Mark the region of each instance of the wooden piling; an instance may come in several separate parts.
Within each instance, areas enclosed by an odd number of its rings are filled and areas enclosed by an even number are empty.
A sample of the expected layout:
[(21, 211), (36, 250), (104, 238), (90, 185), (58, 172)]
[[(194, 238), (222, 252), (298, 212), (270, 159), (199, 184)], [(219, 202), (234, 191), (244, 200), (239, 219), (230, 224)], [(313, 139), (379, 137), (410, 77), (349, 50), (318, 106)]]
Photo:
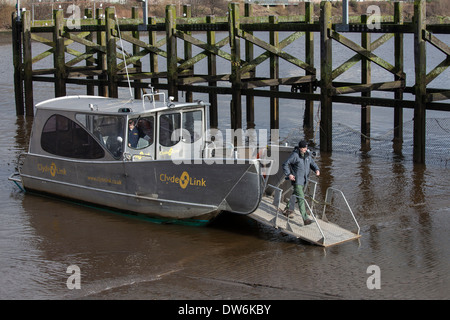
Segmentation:
[(108, 97), (118, 98), (117, 71), (117, 64), (116, 45), (116, 41), (115, 36), (117, 36), (116, 26), (115, 7), (107, 7), (106, 10), (105, 20), (106, 34), (107, 63), (108, 91)]
[(240, 40), (238, 33), (240, 20), (239, 5), (236, 3), (229, 3), (228, 10), (229, 8), (229, 32), (231, 51), (231, 72), (230, 79), (232, 87), (232, 99), (230, 104), (231, 122), (231, 129), (238, 129), (242, 128), (242, 114), (241, 91), (242, 82), (241, 84), (240, 61)]
[(16, 109), (16, 115), (24, 115), (24, 110), (23, 83), (21, 74), (22, 66), (22, 41), (21, 24), (18, 20), (17, 12), (13, 12), (11, 24), (12, 24), (12, 43), (13, 55), (14, 77), (15, 103)]
[[(250, 94), (246, 94), (246, 111), (247, 129), (255, 129), (255, 117), (254, 100), (254, 96)], [(245, 62), (250, 63), (254, 58), (254, 44), (246, 40), (245, 45)], [(245, 3), (245, 7), (244, 12), (245, 17), (253, 17), (253, 6), (249, 3)], [(255, 68), (248, 72), (250, 73), (251, 78), (255, 77), (256, 73)], [(253, 31), (248, 31), (249, 35), (253, 35)]]
[[(87, 95), (94, 95), (94, 86), (91, 82), (86, 85), (86, 91)], [(86, 18), (91, 19), (93, 18), (93, 13), (91, 8), (86, 8), (85, 10), (85, 14)], [(93, 61), (86, 59), (86, 67), (93, 67), (94, 65)], [(90, 34), (86, 36), (86, 40), (91, 41), (93, 40), (93, 36), (92, 31)], [(86, 53), (90, 52), (90, 48), (86, 45), (85, 47)], [(95, 79), (94, 78), (93, 76), (87, 76), (86, 79), (91, 80)]]
[[(403, 107), (395, 105), (394, 108), (394, 131), (393, 144), (394, 152), (398, 153), (400, 152), (401, 144), (403, 141)], [(404, 70), (404, 62), (403, 33), (397, 32), (394, 36), (394, 48), (395, 66), (397, 70), (403, 72)], [(398, 25), (403, 25), (403, 2), (394, 2), (394, 23)], [(394, 99), (399, 101), (403, 100), (403, 88), (397, 88), (394, 92)], [(394, 81), (402, 80), (398, 75), (394, 75)]]
[(175, 5), (168, 5), (166, 8), (166, 28), (167, 50), (167, 73), (168, 91), (168, 95), (173, 97), (178, 102), (177, 78), (178, 80), (177, 65), (177, 39), (175, 34), (176, 32), (176, 9)]
[[(308, 140), (312, 138), (313, 133), (314, 129), (314, 100), (305, 99), (305, 106), (303, 126), (305, 130), (305, 135)], [(305, 62), (312, 67), (314, 67), (314, 33), (306, 30), (305, 35)], [(312, 25), (314, 22), (314, 2), (305, 2), (305, 23)], [(312, 83), (309, 83), (307, 92), (311, 94), (314, 92)], [(312, 75), (314, 74), (306, 69), (306, 75)]]
[(426, 101), (425, 103), (426, 93), (426, 42), (423, 38), (424, 32), (426, 29), (426, 4), (425, 0), (416, 0), (414, 4), (414, 51), (415, 73), (415, 83), (414, 87), (415, 91), (414, 121), (413, 138), (413, 158), (416, 163), (425, 163), (425, 142), (426, 120)]
[[(184, 60), (188, 60), (192, 58), (192, 44), (185, 40), (184, 45)], [(184, 5), (183, 8), (183, 13), (184, 17), (188, 19), (191, 18), (192, 14), (192, 10), (191, 5)], [(185, 101), (188, 102), (192, 102), (193, 100), (193, 92), (189, 90), (185, 92)], [(190, 73), (194, 75), (194, 65), (192, 65), (189, 69)], [(189, 32), (186, 32), (187, 35), (192, 35), (192, 32), (187, 31)]]
[[(155, 52), (150, 52), (149, 54), (150, 66), (150, 73), (153, 74), (157, 74), (159, 70), (158, 65), (158, 56)], [(156, 31), (149, 31), (149, 45), (154, 46), (156, 46), (157, 42), (157, 35)], [(151, 83), (153, 87), (157, 86), (160, 80), (156, 77), (152, 77), (154, 78), (151, 78)], [(156, 18), (154, 17), (150, 17), (148, 23), (149, 25), (154, 26), (156, 25)]]
[[(120, 27), (113, 8), (106, 8), (106, 20), (102, 9), (98, 8), (92, 21), (92, 11), (85, 10), (86, 19), (81, 19), (82, 32), (65, 27), (62, 10), (56, 10), (52, 21), (34, 21), (31, 26), (30, 12), (24, 12), (22, 20), (13, 25), (13, 52), (16, 114), (24, 114), (33, 115), (33, 81), (54, 82), (55, 96), (66, 95), (66, 83), (85, 85), (87, 94), (93, 94), (94, 86), (98, 86), (98, 95), (118, 97), (118, 86), (128, 86), (123, 75), (125, 63), (117, 64), (117, 58), (122, 59), (122, 53), (117, 53), (116, 44), (121, 34), (120, 43), (127, 41), (134, 47), (132, 53), (125, 53), (127, 62), (132, 63), (130, 78), (135, 98), (141, 98), (141, 89), (151, 84), (155, 90), (165, 90), (178, 101), (178, 90), (186, 91), (185, 100), (192, 101), (194, 91), (209, 94), (210, 110), (210, 127), (218, 128), (218, 94), (230, 95), (231, 129), (242, 128), (242, 95), (246, 95), (246, 129), (255, 128), (255, 97), (263, 97), (270, 100), (270, 129), (279, 129), (279, 99), (305, 100), (303, 127), (306, 140), (314, 138), (314, 101), (320, 101), (320, 150), (327, 152), (332, 151), (332, 102), (361, 106), (361, 150), (370, 150), (370, 107), (375, 106), (394, 107), (394, 152), (400, 151), (403, 134), (403, 108), (412, 108), (413, 101), (403, 99), (403, 92), (414, 94), (414, 162), (424, 163), (425, 157), (425, 134), (426, 110), (450, 111), (450, 103), (436, 103), (450, 98), (450, 89), (427, 89), (427, 85), (450, 66), (450, 47), (433, 34), (450, 34), (450, 25), (426, 25), (426, 0), (416, 0), (413, 22), (403, 22), (403, 4), (396, 1), (393, 22), (383, 22), (380, 29), (371, 29), (366, 25), (367, 17), (363, 17), (361, 22), (351, 22), (344, 28), (337, 24), (332, 25), (331, 4), (327, 1), (321, 3), (319, 24), (313, 20), (313, 3), (305, 2), (305, 16), (253, 17), (251, 4), (245, 4), (244, 16), (240, 16), (238, 3), (229, 3), (227, 17), (191, 17), (190, 6), (183, 6), (184, 17), (177, 18), (174, 4), (167, 6), (165, 19), (150, 17), (144, 29), (138, 18), (138, 8), (133, 8), (131, 19), (120, 19)], [(415, 86), (406, 86), (404, 69), (403, 34), (414, 34)], [(332, 41), (338, 42), (354, 52), (352, 57), (333, 70)], [(446, 55), (445, 59), (427, 74), (426, 69), (426, 41)], [(394, 36), (394, 65), (377, 56), (374, 51)], [(371, 66), (381, 67), (394, 76), (394, 81), (371, 83)], [(284, 50), (305, 33), (304, 46), (305, 62)], [(314, 35), (320, 32), (320, 80), (314, 67)], [(361, 73), (352, 74), (353, 82), (340, 82), (335, 79), (361, 61)], [(306, 73), (283, 77), (279, 67), (281, 62), (301, 69)], [(53, 55), (53, 68), (33, 70), (33, 63)], [(32, 58), (31, 40), (40, 42), (50, 48)], [(217, 57), (230, 63), (231, 73), (217, 74)], [(194, 64), (207, 58), (207, 74), (194, 74)], [(361, 44), (356, 43), (344, 35), (348, 32), (361, 32)], [(167, 60), (167, 72), (160, 72), (158, 66), (159, 55)], [(270, 70), (260, 70), (266, 77), (257, 76), (257, 69), (268, 59)], [(75, 41), (85, 48), (84, 54), (67, 46)], [(374, 91), (394, 93), (394, 98), (372, 96)], [(139, 39), (141, 30), (149, 31), (148, 45)], [(149, 72), (143, 69), (142, 59), (148, 54), (150, 61)], [(228, 37), (216, 42), (216, 31), (228, 32)], [(184, 41), (184, 53), (178, 57), (177, 40)], [(34, 34), (40, 32), (53, 33), (52, 40)], [(197, 31), (206, 32), (206, 41), (196, 38)], [(371, 43), (371, 33), (385, 33)], [(278, 32), (293, 32), (280, 41)], [(245, 44), (245, 59), (241, 60), (241, 42)], [(157, 41), (156, 32), (165, 32), (166, 37)], [(193, 57), (193, 45), (203, 50)], [(259, 47), (264, 51), (256, 57), (254, 47)], [(265, 32), (269, 40), (262, 40), (259, 35)], [(97, 33), (97, 43), (93, 43), (93, 32)], [(223, 48), (229, 41), (230, 53)], [(66, 63), (65, 58), (71, 55), (76, 56)], [(320, 84), (320, 93), (316, 91), (316, 84)], [(347, 94), (362, 93), (358, 96)]]
[[(98, 76), (98, 80), (103, 81), (105, 84), (98, 85), (98, 96), (108, 96), (108, 88), (106, 84), (107, 78), (107, 57), (105, 52), (99, 51), (97, 55), (98, 64), (98, 68), (102, 73)], [(97, 44), (102, 47), (106, 48), (106, 32), (99, 28), (97, 32)], [(105, 26), (105, 20), (103, 16), (104, 10), (100, 8), (97, 8), (96, 11), (97, 26)]]
[[(210, 128), (218, 129), (218, 102), (217, 93), (211, 92), (209, 93), (210, 113)], [(217, 75), (216, 55), (211, 52), (207, 54), (208, 75), (213, 76)], [(207, 32), (207, 44), (213, 47), (216, 43), (216, 35), (215, 31), (211, 30)], [(215, 24), (215, 16), (207, 16), (206, 20), (207, 24), (211, 25)], [(218, 82), (214, 81), (209, 81), (208, 84), (211, 87), (216, 87)]]
[(23, 68), (24, 80), (25, 102), (25, 114), (28, 116), (34, 116), (33, 88), (32, 77), (32, 57), (31, 34), (31, 14), (28, 10), (22, 13), (22, 22), (23, 34), (22, 32), (23, 40)]
[[(141, 80), (139, 79), (135, 79), (134, 81), (136, 85), (134, 88), (134, 98), (137, 99), (142, 99), (142, 89), (138, 86), (141, 82)], [(138, 19), (139, 17), (139, 8), (137, 7), (132, 7), (132, 19)], [(133, 64), (133, 66), (136, 70), (136, 72), (142, 72), (142, 63), (140, 60)], [(138, 30), (134, 30), (132, 33), (133, 38), (140, 39), (140, 33)], [(140, 50), (138, 46), (135, 44), (133, 44), (133, 55), (134, 55), (138, 54)]]
[[(371, 108), (369, 104), (363, 103), (361, 106), (361, 149), (365, 151), (370, 151), (371, 123)], [(367, 58), (363, 57), (361, 60), (361, 84), (369, 84), (371, 81), (371, 63)], [(361, 46), (365, 49), (369, 51), (371, 50), (371, 35), (367, 32), (361, 32)], [(367, 15), (361, 15), (361, 23), (367, 25), (368, 19)], [(360, 93), (362, 97), (371, 97), (371, 92), (369, 91)]]
[(55, 45), (54, 53), (55, 81), (55, 97), (60, 97), (66, 95), (66, 81), (65, 50), (64, 39), (63, 35), (64, 31), (64, 14), (62, 9), (54, 11), (54, 19), (55, 23), (53, 31), (53, 41)]
[[(279, 129), (279, 98), (274, 96), (270, 97), (270, 129)], [(271, 52), (270, 57), (270, 79), (279, 79), (279, 57)], [(279, 33), (276, 31), (270, 31), (269, 36), (270, 41), (270, 45), (275, 46), (273, 47), (278, 48), (279, 40)], [(269, 16), (269, 23), (274, 24), (274, 25), (278, 23), (278, 20), (276, 16)], [(271, 86), (270, 89), (272, 91), (278, 91), (280, 86)]]
[(332, 37), (331, 39), (332, 26), (331, 3), (327, 1), (321, 3), (320, 28), (320, 46), (321, 68), (321, 80), (320, 84), (321, 96), (321, 111), (320, 134), (320, 151), (331, 152), (332, 150)]

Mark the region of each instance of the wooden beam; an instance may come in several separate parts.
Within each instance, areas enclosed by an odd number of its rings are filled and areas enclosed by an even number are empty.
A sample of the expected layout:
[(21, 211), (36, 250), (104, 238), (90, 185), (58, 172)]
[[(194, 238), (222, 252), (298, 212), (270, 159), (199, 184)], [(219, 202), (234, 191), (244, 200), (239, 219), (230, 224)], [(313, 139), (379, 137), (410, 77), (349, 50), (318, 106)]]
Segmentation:
[(242, 86), (243, 89), (250, 89), (254, 88), (270, 86), (289, 85), (303, 83), (310, 83), (315, 80), (315, 76), (311, 75), (307, 75), (309, 76), (303, 76), (283, 78), (265, 79), (252, 81), (244, 82)]
[(283, 59), (292, 64), (310, 72), (315, 74), (316, 70), (301, 60), (263, 41), (252, 35), (241, 30), (238, 31), (239, 36), (252, 43)]
[(380, 58), (368, 50), (365, 49), (359, 45), (342, 35), (334, 31), (331, 31), (331, 37), (337, 41), (345, 46), (361, 55), (388, 71), (400, 77), (405, 78), (405, 74), (399, 71), (393, 66), (391, 64)]

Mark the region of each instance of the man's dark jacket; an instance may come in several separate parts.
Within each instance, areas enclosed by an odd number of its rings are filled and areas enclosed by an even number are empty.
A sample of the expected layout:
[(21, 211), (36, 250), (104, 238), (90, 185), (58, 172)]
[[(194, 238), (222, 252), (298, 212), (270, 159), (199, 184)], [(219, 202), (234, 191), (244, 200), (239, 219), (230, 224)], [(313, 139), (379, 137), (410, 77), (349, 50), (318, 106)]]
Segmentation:
[(308, 151), (305, 152), (304, 157), (300, 156), (300, 151), (298, 147), (295, 147), (293, 151), (287, 160), (282, 164), (283, 172), (287, 178), (291, 173), (295, 176), (295, 180), (292, 184), (305, 185), (309, 175), (310, 169), (314, 171), (320, 170)]

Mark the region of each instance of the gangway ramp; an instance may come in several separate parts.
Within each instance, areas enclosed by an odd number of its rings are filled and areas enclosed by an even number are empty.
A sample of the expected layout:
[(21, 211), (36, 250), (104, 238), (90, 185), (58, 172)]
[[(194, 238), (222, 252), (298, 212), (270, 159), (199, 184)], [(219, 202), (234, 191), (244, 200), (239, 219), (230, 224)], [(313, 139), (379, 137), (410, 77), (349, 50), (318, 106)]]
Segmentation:
[[(314, 222), (308, 225), (304, 225), (302, 217), (297, 209), (294, 210), (294, 217), (290, 218), (284, 215), (280, 207), (281, 189), (272, 197), (264, 196), (258, 208), (252, 213), (247, 216), (265, 225), (276, 228), (281, 232), (320, 246), (327, 247), (343, 243), (344, 242), (360, 238), (359, 230), (359, 226), (356, 221), (357, 231), (353, 232), (339, 226), (339, 225), (329, 222), (323, 214), (320, 220), (312, 211), (307, 201), (305, 201), (307, 211)], [(330, 188), (330, 192), (337, 190)], [(327, 199), (330, 198), (327, 191)], [(295, 203), (295, 201), (290, 201), (290, 203)]]

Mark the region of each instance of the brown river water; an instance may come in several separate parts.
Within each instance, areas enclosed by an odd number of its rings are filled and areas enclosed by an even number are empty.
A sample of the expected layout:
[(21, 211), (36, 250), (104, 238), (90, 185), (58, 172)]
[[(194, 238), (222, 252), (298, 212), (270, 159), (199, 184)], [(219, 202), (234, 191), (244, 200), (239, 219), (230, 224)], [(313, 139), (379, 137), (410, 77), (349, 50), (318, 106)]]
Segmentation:
[[(15, 116), (12, 58), (9, 34), (1, 34), (0, 105), (3, 114), (0, 120), (0, 191), (0, 299), (187, 299), (253, 299), (450, 299), (450, 167), (440, 160), (417, 166), (410, 159), (411, 141), (405, 137), (405, 157), (384, 156), (392, 153), (390, 142), (367, 154), (336, 149), (332, 154), (319, 153), (316, 160), (322, 172), (318, 180), (320, 191), (333, 186), (343, 191), (360, 224), (362, 238), (325, 249), (282, 234), (278, 231), (260, 224), (244, 216), (229, 215), (220, 217), (209, 227), (196, 227), (157, 224), (94, 208), (25, 193), (6, 178), (15, 170), (17, 154), (27, 149), (31, 120)], [(381, 135), (390, 129), (392, 122), (391, 113), (374, 109), (373, 130)], [(36, 82), (34, 92), (35, 103), (53, 97), (53, 86)], [(71, 265), (79, 268), (80, 289), (69, 289), (67, 283), (71, 273), (66, 272)], [(449, 153), (449, 131), (437, 140), (446, 139), (446, 150), (429, 149), (430, 154)], [(348, 113), (344, 107), (336, 112), (336, 120), (345, 123)], [(301, 123), (300, 115), (296, 123), (283, 122), (284, 133)], [(433, 113), (433, 118), (449, 119), (450, 114)], [(68, 93), (85, 93), (78, 87), (68, 87)], [(282, 119), (289, 116), (288, 111), (282, 111)], [(225, 115), (229, 107), (228, 101), (223, 109)]]

